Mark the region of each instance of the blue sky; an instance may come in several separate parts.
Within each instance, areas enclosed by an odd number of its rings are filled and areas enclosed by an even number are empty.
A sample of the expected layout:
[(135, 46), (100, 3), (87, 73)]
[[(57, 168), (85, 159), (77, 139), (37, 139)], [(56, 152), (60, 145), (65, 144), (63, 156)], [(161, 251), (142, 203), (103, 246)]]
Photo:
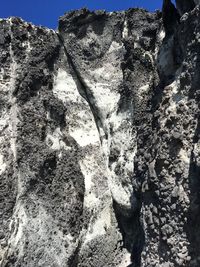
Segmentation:
[(143, 7), (147, 9), (152, 11), (156, 9), (160, 9), (162, 4), (162, 0), (2, 0), (0, 10), (0, 18), (5, 18), (11, 16), (17, 16), (21, 17), (25, 20), (33, 23), (37, 25), (41, 25), (46, 26), (52, 28), (56, 28), (58, 24), (57, 22), (59, 17), (69, 10), (76, 9), (83, 7), (87, 7), (92, 10), (97, 9), (105, 9), (109, 11), (120, 10), (127, 9), (131, 7)]

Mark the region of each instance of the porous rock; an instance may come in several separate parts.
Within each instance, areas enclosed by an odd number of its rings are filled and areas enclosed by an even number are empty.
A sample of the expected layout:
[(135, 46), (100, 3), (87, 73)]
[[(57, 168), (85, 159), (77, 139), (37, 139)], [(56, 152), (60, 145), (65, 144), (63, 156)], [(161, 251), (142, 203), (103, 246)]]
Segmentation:
[(5, 267), (182, 267), (198, 267), (200, 263), (200, 218), (199, 214), (200, 206), (200, 139), (199, 122), (200, 80), (200, 18), (199, 1), (177, 1), (177, 8), (169, 1), (164, 1), (162, 12), (150, 13), (142, 9), (134, 8), (124, 11), (110, 13), (103, 11), (91, 11), (84, 9), (67, 13), (60, 17), (58, 31), (36, 26), (14, 17), (0, 20), (0, 196), (0, 266)]

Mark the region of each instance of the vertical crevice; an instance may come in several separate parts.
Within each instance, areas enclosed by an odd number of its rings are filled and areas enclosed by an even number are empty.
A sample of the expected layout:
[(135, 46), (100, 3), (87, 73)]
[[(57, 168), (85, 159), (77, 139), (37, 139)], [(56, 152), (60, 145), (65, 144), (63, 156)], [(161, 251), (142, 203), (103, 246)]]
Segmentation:
[(103, 129), (104, 131), (105, 136), (107, 136), (107, 134), (105, 131), (104, 126), (102, 121), (99, 115), (100, 111), (99, 110), (92, 102), (94, 103), (93, 97), (91, 94), (90, 90), (82, 77), (71, 56), (67, 50), (67, 49), (65, 46), (62, 36), (58, 33), (57, 34), (58, 38), (64, 50), (64, 52), (66, 56), (70, 67), (71, 73), (77, 86), (77, 88), (81, 96), (86, 100), (89, 105), (91, 111), (93, 115), (97, 129), (99, 133), (100, 139), (102, 142), (101, 129)]
[(191, 153), (190, 161), (189, 176), (188, 174), (189, 184), (190, 193), (189, 197), (190, 201), (190, 206), (188, 212), (186, 230), (187, 235), (189, 242), (189, 254), (191, 257), (193, 263), (190, 266), (194, 267), (199, 266), (200, 262), (200, 245), (199, 236), (200, 232), (199, 228), (200, 222), (200, 178), (199, 180), (200, 174), (200, 168), (199, 164), (198, 147), (196, 150), (196, 146), (199, 144), (200, 124), (200, 120), (198, 117), (197, 124), (197, 125), (193, 140), (193, 147)]
[(113, 207), (118, 224), (119, 229), (123, 238), (122, 247), (123, 248), (127, 249), (131, 256), (131, 264), (125, 267), (140, 267), (141, 265), (141, 255), (145, 241), (144, 231), (141, 222), (141, 207), (138, 207), (130, 216), (126, 216), (119, 212), (118, 205), (113, 199)]

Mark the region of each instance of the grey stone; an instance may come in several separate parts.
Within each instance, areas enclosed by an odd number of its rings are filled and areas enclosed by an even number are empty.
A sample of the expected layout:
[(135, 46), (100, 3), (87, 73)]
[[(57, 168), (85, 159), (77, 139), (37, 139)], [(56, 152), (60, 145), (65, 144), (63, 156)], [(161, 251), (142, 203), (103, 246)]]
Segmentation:
[(0, 267), (6, 267), (138, 267), (199, 267), (200, 251), (200, 215), (199, 183), (200, 165), (199, 99), (200, 69), (199, 47), (200, 27), (199, 1), (177, 1), (177, 8), (169, 1), (164, 1), (163, 10), (152, 13), (136, 8), (118, 12), (92, 11), (83, 9), (66, 13), (60, 18), (58, 31), (32, 25), (18, 18), (0, 19), (0, 201)]

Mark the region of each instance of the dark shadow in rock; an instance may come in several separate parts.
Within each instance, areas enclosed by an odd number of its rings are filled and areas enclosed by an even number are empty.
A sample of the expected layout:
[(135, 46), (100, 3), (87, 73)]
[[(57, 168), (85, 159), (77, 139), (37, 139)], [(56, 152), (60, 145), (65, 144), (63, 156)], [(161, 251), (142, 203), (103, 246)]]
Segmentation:
[(127, 249), (128, 251), (131, 255), (131, 264), (126, 267), (140, 267), (141, 265), (141, 255), (145, 242), (145, 238), (143, 228), (140, 221), (140, 207), (137, 208), (132, 214), (133, 215), (127, 216), (123, 215), (119, 210), (118, 205), (113, 199), (113, 206), (120, 231), (122, 235), (123, 239), (122, 247)]
[(189, 210), (187, 216), (187, 223), (185, 226), (188, 239), (189, 243), (190, 243), (189, 248), (189, 254), (191, 257), (191, 267), (196, 267), (200, 266), (200, 238), (199, 240), (200, 232), (200, 159), (195, 150), (195, 145), (199, 142), (200, 126), (200, 119), (199, 117), (195, 135), (193, 141), (193, 145), (194, 145), (193, 149), (191, 153), (190, 161), (189, 178), (188, 176), (189, 182), (189, 187), (190, 193), (189, 197), (190, 201), (190, 205)]
[[(200, 233), (200, 157), (199, 153), (200, 133), (200, 113), (198, 109), (196, 111), (196, 104), (199, 108), (200, 92), (199, 88), (200, 80), (199, 72), (200, 68), (200, 46), (194, 42), (195, 48), (195, 55), (197, 55), (196, 63), (193, 68), (194, 73), (189, 73), (190, 75), (191, 87), (189, 93), (189, 98), (191, 102), (190, 108), (194, 115), (194, 120), (198, 119), (197, 120), (197, 124), (192, 142), (193, 147), (190, 158), (190, 163), (189, 174), (188, 178), (190, 195), (189, 196), (190, 201), (190, 205), (187, 217), (186, 231), (188, 239), (190, 243), (189, 250), (189, 254), (191, 257), (191, 267), (200, 267), (200, 237), (199, 239)], [(196, 31), (200, 32), (199, 17), (197, 22), (195, 19), (196, 27)], [(191, 34), (190, 39), (195, 38), (195, 34), (192, 30), (189, 34)]]
[(167, 35), (169, 35), (173, 34), (176, 30), (177, 23), (179, 22), (180, 18), (180, 16), (176, 8), (173, 3), (169, 0), (164, 0), (163, 3), (162, 9), (163, 19), (163, 24)]
[(95, 34), (99, 36), (99, 39), (102, 34), (103, 34), (106, 23), (105, 17), (100, 17), (91, 24), (93, 30)]

